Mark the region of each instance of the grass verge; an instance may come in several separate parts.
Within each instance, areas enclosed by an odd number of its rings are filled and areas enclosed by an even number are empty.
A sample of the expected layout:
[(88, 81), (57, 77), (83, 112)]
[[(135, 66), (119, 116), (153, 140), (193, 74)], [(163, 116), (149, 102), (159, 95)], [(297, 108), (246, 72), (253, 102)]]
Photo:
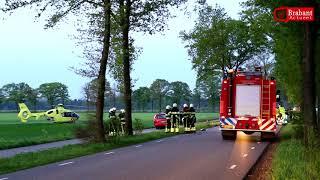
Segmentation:
[(272, 163), (272, 179), (306, 179), (310, 180), (315, 179), (319, 179), (320, 175), (320, 153), (319, 148), (307, 148), (302, 144), (302, 140), (298, 138), (295, 134), (295, 125), (289, 124), (282, 129), (281, 134), (281, 140), (276, 150)]
[[(75, 124), (60, 124), (48, 123), (45, 119), (39, 120), (31, 120), (24, 124), (20, 122), (17, 118), (17, 113), (0, 113), (0, 149), (6, 149), (27, 146), (58, 141), (70, 139), (75, 138), (74, 132), (76, 128), (85, 122), (89, 119), (87, 113), (80, 113), (80, 120)], [(133, 113), (133, 119), (141, 119), (144, 128), (153, 128), (153, 117), (155, 113)], [(213, 119), (218, 117), (218, 113), (197, 113), (196, 115), (199, 122)]]
[[(3, 174), (25, 169), (56, 162), (64, 160), (82, 156), (96, 153), (113, 149), (154, 140), (171, 136), (178, 135), (174, 133), (164, 133), (164, 131), (157, 131), (145, 134), (132, 136), (123, 136), (118, 138), (116, 143), (92, 143), (77, 145), (71, 145), (60, 148), (52, 149), (31, 153), (19, 154), (13, 157), (0, 159), (0, 174)], [(209, 120), (209, 122), (197, 123), (197, 129), (207, 128), (211, 127), (217, 123)]]
[(37, 124), (6, 124), (0, 125), (0, 149), (6, 149), (18, 147), (27, 146), (57, 141), (61, 140), (65, 140), (75, 138), (74, 133), (74, 129), (79, 125), (75, 124), (48, 124), (41, 123)]

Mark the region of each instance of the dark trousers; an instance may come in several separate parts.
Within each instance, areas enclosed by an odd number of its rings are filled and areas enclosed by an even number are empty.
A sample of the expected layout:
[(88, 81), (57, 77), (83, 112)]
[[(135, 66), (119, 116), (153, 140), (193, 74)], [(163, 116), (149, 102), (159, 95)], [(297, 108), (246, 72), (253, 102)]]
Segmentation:
[(171, 119), (169, 118), (165, 119), (167, 120), (167, 126), (166, 126), (169, 130), (171, 127)]
[(190, 123), (191, 127), (195, 127), (196, 119), (195, 115), (194, 117), (193, 115), (190, 119)]
[(173, 125), (172, 127), (175, 128), (177, 127), (177, 124), (179, 120), (177, 116), (174, 115), (172, 119), (173, 119), (173, 123), (172, 121)]

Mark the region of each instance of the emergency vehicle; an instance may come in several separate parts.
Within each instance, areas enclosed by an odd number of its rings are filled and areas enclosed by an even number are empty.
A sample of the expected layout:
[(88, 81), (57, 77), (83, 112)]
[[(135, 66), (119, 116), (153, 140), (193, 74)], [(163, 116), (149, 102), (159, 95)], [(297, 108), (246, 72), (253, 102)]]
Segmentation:
[(255, 68), (255, 71), (251, 72), (229, 70), (227, 76), (222, 81), (220, 103), (220, 128), (223, 139), (236, 139), (237, 135), (237, 131), (241, 131), (247, 134), (251, 134), (255, 132), (261, 132), (261, 139), (267, 139), (274, 138), (276, 135), (277, 126), (276, 121), (276, 82), (274, 78), (269, 79), (263, 76), (260, 68)]

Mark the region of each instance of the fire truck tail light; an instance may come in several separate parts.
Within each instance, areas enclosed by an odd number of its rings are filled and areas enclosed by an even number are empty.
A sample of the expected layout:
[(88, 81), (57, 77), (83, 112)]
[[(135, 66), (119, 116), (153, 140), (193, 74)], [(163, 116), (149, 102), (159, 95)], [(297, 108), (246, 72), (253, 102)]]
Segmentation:
[(270, 85), (274, 85), (274, 84), (273, 80), (271, 83), (270, 81)]
[(228, 81), (224, 80), (223, 83), (226, 84), (227, 82)]

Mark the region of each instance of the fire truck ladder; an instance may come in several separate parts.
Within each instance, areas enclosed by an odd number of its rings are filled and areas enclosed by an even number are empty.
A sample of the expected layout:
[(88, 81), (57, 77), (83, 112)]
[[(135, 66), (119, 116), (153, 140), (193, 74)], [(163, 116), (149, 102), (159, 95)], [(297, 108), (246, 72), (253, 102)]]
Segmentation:
[(270, 84), (269, 80), (262, 80), (262, 94), (261, 99), (262, 97), (261, 115), (261, 119), (264, 119), (269, 120), (270, 116), (270, 99), (271, 101), (270, 96)]

